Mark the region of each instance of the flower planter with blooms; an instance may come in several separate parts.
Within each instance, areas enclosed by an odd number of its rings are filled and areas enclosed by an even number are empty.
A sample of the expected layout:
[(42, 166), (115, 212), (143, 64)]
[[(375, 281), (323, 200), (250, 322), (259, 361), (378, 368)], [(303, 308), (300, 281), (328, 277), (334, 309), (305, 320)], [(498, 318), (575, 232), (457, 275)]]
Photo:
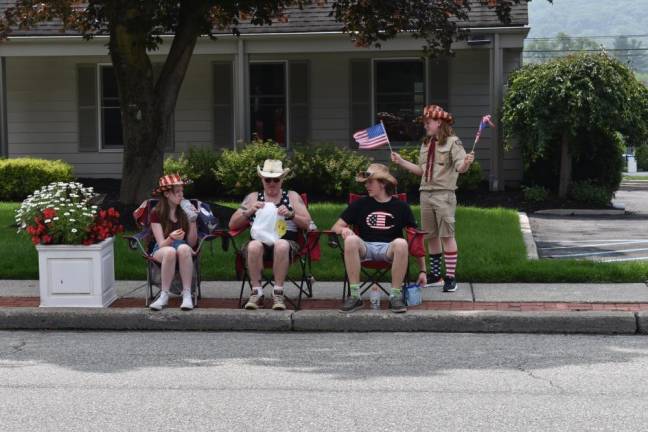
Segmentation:
[(113, 236), (123, 231), (123, 227), (119, 224), (119, 214), (115, 209), (100, 210), (92, 201), (95, 196), (92, 188), (86, 187), (79, 183), (69, 183), (57, 182), (43, 187), (27, 197), (16, 213), (16, 222), (19, 228), (18, 232), (24, 231), (30, 236), (39, 254), (39, 275), (41, 307), (55, 306), (60, 307), (106, 307), (117, 298), (114, 286), (114, 259)]

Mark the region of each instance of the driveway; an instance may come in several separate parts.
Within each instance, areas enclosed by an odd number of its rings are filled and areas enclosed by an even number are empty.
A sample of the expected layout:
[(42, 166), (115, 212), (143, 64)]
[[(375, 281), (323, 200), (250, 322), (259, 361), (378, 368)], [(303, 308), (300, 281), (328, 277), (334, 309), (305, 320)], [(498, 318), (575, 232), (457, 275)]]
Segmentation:
[(587, 259), (607, 262), (638, 261), (648, 260), (648, 181), (624, 181), (615, 197), (615, 203), (625, 203), (627, 214), (618, 216), (571, 216), (529, 215), (531, 226), (540, 257), (550, 259)]

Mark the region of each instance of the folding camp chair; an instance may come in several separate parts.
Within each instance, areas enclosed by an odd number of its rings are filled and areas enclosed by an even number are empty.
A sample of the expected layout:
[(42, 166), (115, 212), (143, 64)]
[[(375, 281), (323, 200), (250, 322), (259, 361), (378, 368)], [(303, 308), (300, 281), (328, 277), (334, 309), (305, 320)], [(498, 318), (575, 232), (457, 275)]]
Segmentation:
[[(137, 224), (142, 230), (138, 233), (131, 236), (124, 236), (128, 241), (131, 249), (140, 251), (147, 264), (147, 289), (145, 299), (145, 306), (147, 306), (158, 297), (161, 291), (161, 264), (153, 258), (154, 239), (150, 225), (150, 216), (153, 209), (158, 203), (158, 199), (149, 199), (142, 203), (139, 208), (134, 211), (133, 215)], [(208, 204), (195, 200), (190, 200), (194, 206), (199, 210), (201, 214), (197, 221), (198, 241), (193, 258), (193, 271), (191, 291), (195, 307), (201, 297), (201, 286), (200, 253), (205, 242), (212, 240), (216, 237), (209, 234), (217, 225), (217, 221), (212, 215)], [(170, 289), (171, 294), (180, 295), (182, 290), (182, 284), (176, 263), (176, 271)]]
[[(383, 286), (383, 278), (391, 269), (392, 264), (384, 261), (362, 261), (360, 269), (366, 280), (362, 281), (359, 288), (360, 295), (362, 295), (371, 288), (374, 284), (386, 294), (390, 296), (390, 290)], [(408, 247), (409, 255), (415, 257), (420, 257), (425, 256), (424, 241), (424, 236), (426, 232), (409, 227), (405, 231)], [(344, 248), (338, 235), (332, 231), (324, 231), (329, 237), (328, 243), (330, 247), (339, 249), (343, 264), (344, 262)], [(345, 271), (342, 295), (343, 302), (351, 293), (350, 284), (345, 264)], [(365, 196), (351, 193), (347, 202), (350, 204)], [(398, 193), (392, 196), (393, 197), (407, 203), (407, 195), (404, 193)], [(409, 259), (403, 283), (408, 284), (411, 280), (409, 274)], [(352, 227), (354, 231), (357, 235), (357, 227)]]
[[(311, 298), (313, 294), (313, 287), (314, 279), (311, 268), (312, 262), (320, 259), (320, 252), (319, 240), (321, 232), (317, 230), (305, 230), (299, 229), (297, 239), (300, 250), (291, 257), (290, 265), (299, 264), (300, 274), (298, 280), (287, 276), (286, 282), (298, 289), (298, 295), (296, 299), (285, 296), (285, 300), (296, 310), (300, 309), (303, 295)], [(215, 236), (228, 236), (236, 254), (235, 268), (237, 279), (241, 281), (239, 300), (239, 307), (243, 308), (243, 296), (246, 285), (252, 290), (252, 285), (245, 257), (241, 249), (242, 243), (240, 236), (250, 228), (249, 223), (239, 229), (213, 232)], [(272, 269), (273, 261), (264, 259), (261, 279), (262, 287), (270, 286), (275, 287), (271, 276), (264, 271)], [(302, 201), (308, 206), (307, 194), (301, 194)]]

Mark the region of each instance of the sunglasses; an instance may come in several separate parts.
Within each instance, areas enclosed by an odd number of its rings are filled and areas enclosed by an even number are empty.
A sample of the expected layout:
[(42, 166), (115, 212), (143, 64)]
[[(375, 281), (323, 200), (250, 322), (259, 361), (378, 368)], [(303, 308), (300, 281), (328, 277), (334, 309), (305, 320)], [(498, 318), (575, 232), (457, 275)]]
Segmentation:
[(269, 183), (278, 183), (282, 180), (279, 178), (265, 178), (265, 177), (263, 178), (264, 182)]
[(372, 175), (372, 173), (367, 171), (360, 171), (362, 172), (358, 172), (357, 176), (361, 178), (366, 179), (370, 178)]

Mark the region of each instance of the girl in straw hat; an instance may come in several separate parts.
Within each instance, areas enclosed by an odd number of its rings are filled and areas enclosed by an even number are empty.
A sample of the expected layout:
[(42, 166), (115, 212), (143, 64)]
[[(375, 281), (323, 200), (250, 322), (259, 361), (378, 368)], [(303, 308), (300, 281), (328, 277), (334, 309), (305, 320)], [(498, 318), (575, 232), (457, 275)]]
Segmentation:
[[(451, 292), (456, 290), (455, 270), (457, 262), (458, 251), (455, 235), (456, 191), (458, 175), (467, 171), (474, 160), (474, 153), (466, 154), (463, 145), (451, 127), (454, 122), (453, 116), (438, 106), (433, 105), (424, 107), (422, 119), (426, 132), (426, 136), (421, 146), (418, 164), (405, 160), (397, 153), (391, 153), (391, 160), (417, 176), (421, 176), (420, 195), (422, 227), (427, 232), (430, 267), (427, 286), (443, 286), (443, 292)], [(441, 258), (443, 253), (446, 272), (444, 279), (441, 274)]]
[(161, 264), (161, 293), (157, 300), (150, 305), (150, 309), (158, 311), (167, 306), (169, 297), (169, 291), (175, 272), (177, 262), (183, 287), (181, 310), (193, 310), (191, 289), (193, 270), (193, 250), (197, 242), (197, 228), (195, 220), (191, 222), (180, 206), (180, 202), (184, 199), (183, 186), (189, 183), (176, 174), (162, 176), (159, 181), (159, 185), (152, 194), (159, 197), (159, 202), (153, 210), (150, 217), (151, 229), (155, 239), (155, 244), (153, 250), (153, 258)]

